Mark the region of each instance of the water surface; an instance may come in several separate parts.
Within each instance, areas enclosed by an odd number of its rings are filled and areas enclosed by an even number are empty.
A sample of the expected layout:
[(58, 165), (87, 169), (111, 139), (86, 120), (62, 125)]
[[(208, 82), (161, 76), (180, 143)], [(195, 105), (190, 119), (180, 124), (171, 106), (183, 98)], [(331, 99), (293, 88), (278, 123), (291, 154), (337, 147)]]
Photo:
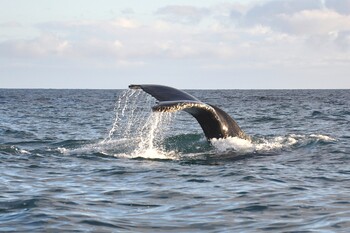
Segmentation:
[(350, 232), (350, 90), (190, 90), (189, 92), (204, 101), (218, 106), (227, 111), (252, 138), (252, 142), (234, 138), (207, 142), (200, 127), (193, 117), (186, 113), (166, 114), (152, 113), (150, 108), (156, 101), (140, 91), (108, 90), (34, 90), (0, 89), (0, 208), (0, 232), (156, 232)]

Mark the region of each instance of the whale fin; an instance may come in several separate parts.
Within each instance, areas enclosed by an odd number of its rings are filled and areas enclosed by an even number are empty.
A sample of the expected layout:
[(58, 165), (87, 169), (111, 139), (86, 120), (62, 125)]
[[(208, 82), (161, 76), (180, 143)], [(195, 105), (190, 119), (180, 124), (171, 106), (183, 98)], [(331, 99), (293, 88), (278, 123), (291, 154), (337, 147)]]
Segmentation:
[(159, 101), (167, 101), (184, 100), (199, 101), (197, 98), (185, 92), (171, 87), (159, 85), (129, 85), (130, 90), (131, 89), (141, 89), (155, 98)]
[(152, 107), (152, 111), (165, 112), (173, 112), (182, 110), (192, 115), (198, 122), (203, 130), (204, 133), (208, 140), (216, 138), (239, 137), (245, 139), (249, 139), (249, 137), (243, 132), (235, 121), (225, 112), (216, 106), (207, 104), (202, 102), (195, 97), (185, 92), (169, 87), (157, 85), (130, 85), (129, 88), (134, 89), (141, 89), (156, 98), (159, 102), (156, 106)]
[(198, 122), (203, 130), (205, 135), (208, 140), (214, 138), (224, 138), (228, 136), (226, 128), (224, 124), (220, 121), (220, 117), (216, 113), (215, 109), (209, 105), (199, 101), (164, 101), (151, 108), (153, 111), (164, 112), (173, 112), (182, 110), (192, 115)]

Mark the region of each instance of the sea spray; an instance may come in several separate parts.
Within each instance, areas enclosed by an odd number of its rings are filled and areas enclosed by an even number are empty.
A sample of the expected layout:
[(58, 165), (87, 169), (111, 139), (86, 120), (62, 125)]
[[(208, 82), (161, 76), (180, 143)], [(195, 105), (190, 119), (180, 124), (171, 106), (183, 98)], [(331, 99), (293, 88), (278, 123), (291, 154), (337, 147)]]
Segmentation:
[(137, 90), (128, 89), (123, 92), (118, 98), (116, 102), (114, 110), (115, 114), (113, 125), (108, 133), (108, 136), (101, 143), (108, 143), (113, 141), (117, 139), (123, 139), (130, 138), (138, 136), (138, 133), (141, 127), (142, 128), (151, 112), (151, 106), (154, 101), (152, 98)]
[(168, 159), (174, 156), (175, 153), (171, 151), (166, 151), (163, 146), (164, 139), (166, 130), (164, 130), (167, 126), (171, 122), (173, 118), (171, 113), (165, 113), (153, 112), (149, 117), (140, 132), (139, 139), (138, 147), (132, 154), (133, 157), (153, 158), (160, 159)]
[[(115, 111), (115, 115), (114, 122), (111, 129), (108, 134), (107, 138), (104, 139), (103, 142), (111, 141), (116, 130), (121, 128), (120, 127), (122, 126), (121, 121), (123, 120), (121, 119), (125, 117), (125, 112), (131, 113), (133, 114), (127, 116), (132, 118), (136, 106), (135, 102), (140, 92), (138, 92), (134, 90), (126, 90), (121, 94), (116, 102), (114, 110)], [(132, 104), (129, 104), (129, 100), (134, 96), (133, 100), (134, 100)], [(130, 126), (126, 126), (128, 130), (123, 132), (127, 132), (130, 130)]]
[(173, 118), (174, 114), (170, 113), (160, 113), (151, 111), (151, 107), (154, 103), (154, 99), (139, 90), (125, 90), (119, 97), (116, 102), (115, 109), (115, 116), (113, 125), (106, 138), (100, 143), (109, 151), (114, 151), (114, 156), (133, 157), (143, 157), (150, 158), (165, 159), (173, 153), (171, 152), (166, 152), (162, 146), (162, 142), (169, 125)]

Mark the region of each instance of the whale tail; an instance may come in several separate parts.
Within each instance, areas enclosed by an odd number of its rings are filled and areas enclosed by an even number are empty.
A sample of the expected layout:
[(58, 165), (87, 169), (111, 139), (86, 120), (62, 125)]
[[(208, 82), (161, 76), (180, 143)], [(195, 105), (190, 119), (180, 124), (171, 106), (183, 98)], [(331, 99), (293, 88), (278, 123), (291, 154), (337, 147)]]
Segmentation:
[(218, 107), (204, 103), (195, 97), (183, 91), (170, 87), (158, 85), (130, 85), (129, 88), (134, 89), (141, 89), (155, 98), (159, 101), (158, 104), (152, 107), (152, 111), (165, 112), (173, 112), (182, 110), (192, 115), (199, 123), (207, 139), (218, 138), (237, 137), (245, 139), (249, 139), (249, 137), (242, 131), (238, 125), (228, 114)]

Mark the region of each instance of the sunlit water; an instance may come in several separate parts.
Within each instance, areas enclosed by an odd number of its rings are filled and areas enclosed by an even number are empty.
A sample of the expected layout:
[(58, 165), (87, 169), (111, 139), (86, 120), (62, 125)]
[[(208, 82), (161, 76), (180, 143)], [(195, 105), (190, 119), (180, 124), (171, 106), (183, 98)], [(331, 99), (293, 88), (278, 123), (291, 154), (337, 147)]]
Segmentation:
[(199, 90), (189, 92), (205, 102), (219, 106), (233, 116), (244, 131), (252, 137), (251, 141), (235, 138), (215, 139), (208, 143), (198, 123), (188, 113), (152, 113), (151, 108), (155, 103), (154, 99), (139, 90), (22, 90), (0, 89), (0, 232), (244, 232), (350, 232), (350, 90), (223, 90), (219, 91)]

